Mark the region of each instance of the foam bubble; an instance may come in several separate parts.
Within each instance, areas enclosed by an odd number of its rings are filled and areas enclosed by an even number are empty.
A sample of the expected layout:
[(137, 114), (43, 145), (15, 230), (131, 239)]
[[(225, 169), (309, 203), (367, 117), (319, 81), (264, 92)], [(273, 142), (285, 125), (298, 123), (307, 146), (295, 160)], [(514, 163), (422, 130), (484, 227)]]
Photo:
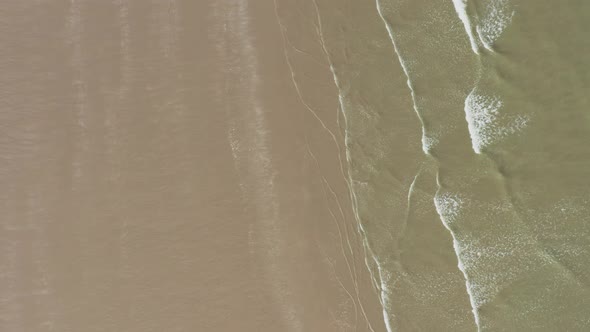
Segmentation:
[(460, 215), (460, 211), (464, 201), (459, 195), (451, 193), (443, 193), (435, 197), (435, 206), (438, 213), (445, 227), (450, 230), (450, 225), (456, 221)]
[(484, 47), (492, 52), (492, 47), (494, 43), (500, 36), (505, 29), (510, 23), (515, 12), (510, 8), (508, 0), (497, 0), (495, 1), (491, 1), (485, 2), (483, 15), (479, 17), (479, 21), (476, 28), (479, 38)]
[(513, 116), (503, 115), (500, 111), (503, 106), (503, 102), (498, 97), (485, 95), (476, 93), (474, 89), (468, 96), (465, 101), (465, 110), (466, 118), (474, 152), (480, 154), (482, 149), (522, 130), (527, 125), (529, 118), (523, 115)]

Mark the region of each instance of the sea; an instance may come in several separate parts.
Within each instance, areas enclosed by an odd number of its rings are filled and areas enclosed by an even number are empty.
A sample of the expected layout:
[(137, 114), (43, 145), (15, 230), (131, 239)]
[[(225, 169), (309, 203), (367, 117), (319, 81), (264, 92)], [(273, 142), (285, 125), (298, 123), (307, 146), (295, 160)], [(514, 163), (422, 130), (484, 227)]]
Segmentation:
[(371, 1), (314, 1), (310, 4), (291, 3), (290, 11), (283, 8), (287, 29), (300, 29), (294, 24), (290, 27), (287, 19), (305, 10), (305, 20), (315, 35), (338, 88), (342, 129), (345, 134), (348, 177), (358, 228), (363, 237), (369, 267), (383, 308), (383, 316), (388, 331), (584, 331), (590, 329), (590, 143), (590, 38), (590, 3), (583, 1), (450, 0), (442, 1), (383, 0)]

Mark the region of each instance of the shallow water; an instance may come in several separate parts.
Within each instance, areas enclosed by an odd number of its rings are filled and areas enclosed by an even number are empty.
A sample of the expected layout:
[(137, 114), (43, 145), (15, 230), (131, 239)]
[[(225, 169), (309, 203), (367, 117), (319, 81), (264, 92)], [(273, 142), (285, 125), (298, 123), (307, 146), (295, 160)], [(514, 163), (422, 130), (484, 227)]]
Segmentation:
[(318, 11), (318, 33), (339, 90), (358, 221), (370, 258), (368, 262), (385, 309), (384, 318), (391, 330), (586, 330), (589, 324), (587, 276), (589, 267), (588, 180), (590, 149), (587, 144), (590, 131), (587, 112), (590, 69), (587, 56), (588, 4), (578, 0), (557, 5), (548, 1), (409, 1), (379, 0), (372, 4), (346, 3), (318, 0), (309, 17)]

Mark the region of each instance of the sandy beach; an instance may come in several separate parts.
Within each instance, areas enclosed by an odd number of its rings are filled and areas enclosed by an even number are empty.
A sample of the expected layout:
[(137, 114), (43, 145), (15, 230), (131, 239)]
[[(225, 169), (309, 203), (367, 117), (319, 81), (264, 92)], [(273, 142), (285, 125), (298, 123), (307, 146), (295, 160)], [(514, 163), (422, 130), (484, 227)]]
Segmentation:
[[(5, 135), (2, 144), (2, 225), (0, 329), (4, 331), (384, 331), (381, 308), (365, 262), (345, 176), (344, 145), (333, 78), (326, 64), (307, 64), (315, 76), (302, 89), (300, 80), (294, 76), (284, 52), (297, 52), (284, 41), (273, 1), (123, 1), (9, 2), (0, 16), (4, 26), (2, 96), (6, 103), (1, 115)], [(312, 34), (302, 41), (319, 57), (322, 49)]]

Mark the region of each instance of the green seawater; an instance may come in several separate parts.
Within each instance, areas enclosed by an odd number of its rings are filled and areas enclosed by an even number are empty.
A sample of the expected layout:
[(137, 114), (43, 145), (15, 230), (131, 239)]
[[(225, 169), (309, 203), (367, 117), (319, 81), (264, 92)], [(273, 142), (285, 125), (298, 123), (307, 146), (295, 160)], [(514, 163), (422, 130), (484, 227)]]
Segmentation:
[(590, 331), (590, 57), (590, 3), (585, 1), (482, 1), (421, 1), (399, 0), (354, 1), (316, 0), (309, 8), (309, 24), (316, 24), (318, 40), (332, 69), (339, 96), (352, 188), (360, 231), (365, 238), (369, 266), (385, 310), (384, 320), (391, 331)]

